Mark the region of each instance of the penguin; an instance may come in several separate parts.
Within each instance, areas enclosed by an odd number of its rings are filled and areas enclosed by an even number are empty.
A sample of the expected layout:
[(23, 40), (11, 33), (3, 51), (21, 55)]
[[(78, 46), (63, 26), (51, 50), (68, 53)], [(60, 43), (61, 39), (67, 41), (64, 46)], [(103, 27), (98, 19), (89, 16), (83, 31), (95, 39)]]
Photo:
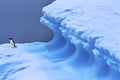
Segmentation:
[(15, 42), (11, 37), (10, 39), (9, 37), (10, 43), (14, 49), (16, 47)]

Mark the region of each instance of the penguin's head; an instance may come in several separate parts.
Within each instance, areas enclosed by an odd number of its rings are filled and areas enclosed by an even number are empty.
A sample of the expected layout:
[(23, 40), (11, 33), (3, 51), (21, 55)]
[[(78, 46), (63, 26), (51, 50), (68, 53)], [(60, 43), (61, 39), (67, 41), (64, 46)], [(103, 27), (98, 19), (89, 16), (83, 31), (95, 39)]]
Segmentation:
[(13, 38), (8, 38), (11, 40)]

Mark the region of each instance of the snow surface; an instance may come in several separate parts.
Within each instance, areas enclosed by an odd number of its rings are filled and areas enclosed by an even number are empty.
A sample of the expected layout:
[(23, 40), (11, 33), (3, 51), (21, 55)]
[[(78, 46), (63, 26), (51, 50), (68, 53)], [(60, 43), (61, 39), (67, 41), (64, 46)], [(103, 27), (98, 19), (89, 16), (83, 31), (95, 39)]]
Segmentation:
[[(69, 66), (65, 65), (61, 65), (64, 63), (53, 63), (52, 61), (48, 61), (45, 57), (41, 56), (43, 54), (48, 53), (45, 47), (46, 43), (34, 42), (35, 43), (18, 44), (16, 45), (19, 47), (15, 48), (12, 48), (10, 44), (4, 44), (0, 46), (1, 51), (0, 54), (0, 80), (65, 80), (69, 79), (70, 80), (74, 80), (74, 77), (76, 76), (77, 77), (76, 73), (75, 73), (73, 68)], [(72, 75), (76, 75), (74, 76)]]
[(17, 44), (18, 48), (11, 48), (10, 44), (4, 44), (0, 45), (0, 80), (119, 80), (120, 78), (120, 39), (119, 34), (120, 36), (120, 8), (119, 10), (120, 5), (120, 1), (118, 0), (93, 0), (95, 1), (89, 0), (56, 0), (51, 4), (43, 8), (43, 14), (44, 14), (40, 21), (42, 23), (52, 29), (54, 33), (54, 37), (53, 40), (47, 43), (39, 42), (30, 43), (22, 44)]

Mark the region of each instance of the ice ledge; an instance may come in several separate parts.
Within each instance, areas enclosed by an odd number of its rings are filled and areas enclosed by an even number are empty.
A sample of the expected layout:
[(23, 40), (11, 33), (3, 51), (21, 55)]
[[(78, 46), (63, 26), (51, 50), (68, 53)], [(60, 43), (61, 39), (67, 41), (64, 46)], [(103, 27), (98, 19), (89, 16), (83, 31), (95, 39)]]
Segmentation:
[[(66, 53), (61, 52), (58, 54), (65, 54), (67, 55), (63, 58), (70, 56), (71, 54), (73, 58), (73, 55), (75, 55), (73, 60), (70, 61), (74, 63), (77, 62), (79, 64), (83, 64), (82, 61), (83, 61), (85, 65), (88, 64), (86, 65), (92, 64), (92, 63), (97, 65), (99, 61), (103, 63), (98, 64), (103, 66), (101, 67), (104, 68), (109, 71), (108, 68), (113, 69), (119, 72), (120, 64), (120, 39), (120, 21), (120, 8), (119, 10), (120, 5), (120, 1), (118, 0), (106, 0), (108, 1), (100, 0), (96, 0), (92, 1), (88, 0), (72, 0), (69, 2), (66, 0), (57, 0), (48, 6), (43, 9), (44, 16), (41, 18), (41, 22), (49, 27), (54, 31), (55, 37), (50, 43), (51, 43), (49, 48), (51, 48), (51, 45), (56, 51), (56, 46), (60, 45), (59, 49), (63, 48), (65, 44), (66, 45), (71, 47), (66, 48)], [(63, 57), (62, 55), (59, 55), (59, 58)], [(69, 53), (68, 55), (67, 52), (68, 51), (72, 50)], [(55, 45), (53, 43), (56, 42)], [(113, 75), (112, 73), (111, 71), (111, 75)], [(86, 58), (88, 59), (83, 59)]]
[(71, 0), (71, 2), (69, 3), (66, 2), (66, 0), (58, 0), (43, 9), (44, 14), (44, 18), (45, 18), (48, 20), (50, 20), (55, 23), (58, 24), (61, 30), (61, 32), (65, 34), (69, 32), (70, 33), (68, 36), (72, 34), (77, 36), (77, 38), (79, 38), (83, 41), (88, 43), (89, 44), (94, 43), (94, 48), (98, 50), (99, 51), (107, 51), (105, 52), (98, 52), (101, 54), (107, 54), (110, 56), (115, 57), (115, 59), (120, 60), (120, 48), (119, 50), (120, 42), (120, 36), (119, 38), (120, 32), (120, 21), (119, 23), (120, 17), (120, 9), (118, 9), (119, 5), (118, 0), (114, 1), (115, 4), (111, 4), (114, 2), (112, 0), (106, 1), (96, 0), (92, 2), (86, 0), (85, 2), (81, 0)]

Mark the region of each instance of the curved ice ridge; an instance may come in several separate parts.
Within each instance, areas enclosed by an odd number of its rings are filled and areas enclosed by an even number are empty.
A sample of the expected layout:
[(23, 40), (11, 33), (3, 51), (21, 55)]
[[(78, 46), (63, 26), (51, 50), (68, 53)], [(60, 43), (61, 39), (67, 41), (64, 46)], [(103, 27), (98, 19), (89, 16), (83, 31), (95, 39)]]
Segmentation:
[[(67, 4), (66, 0), (57, 0), (50, 5), (44, 8), (43, 11), (44, 15), (41, 19), (41, 22), (53, 30), (54, 34), (54, 39), (50, 42), (48, 43), (47, 48), (50, 53), (45, 55), (47, 57), (56, 62), (56, 61), (60, 62), (62, 61), (67, 62), (78, 69), (89, 70), (85, 72), (92, 72), (96, 74), (98, 78), (99, 77), (106, 80), (119, 80), (120, 76), (119, 67), (120, 69), (120, 58), (119, 53), (120, 55), (120, 50), (118, 47), (120, 43), (119, 32), (119, 28), (120, 22), (119, 24), (120, 17), (120, 13), (117, 7), (118, 7), (119, 3), (113, 4), (112, 4), (113, 0), (107, 2), (103, 1), (96, 0), (96, 4), (92, 5), (90, 5), (94, 3), (88, 1), (82, 2), (82, 0), (71, 0), (74, 2), (68, 3)], [(90, 70), (94, 68), (95, 71)], [(102, 3), (97, 3), (97, 2), (101, 2)], [(111, 3), (112, 5), (112, 7), (111, 8)], [(86, 80), (85, 77), (84, 80)], [(94, 79), (97, 80), (99, 79)]]

